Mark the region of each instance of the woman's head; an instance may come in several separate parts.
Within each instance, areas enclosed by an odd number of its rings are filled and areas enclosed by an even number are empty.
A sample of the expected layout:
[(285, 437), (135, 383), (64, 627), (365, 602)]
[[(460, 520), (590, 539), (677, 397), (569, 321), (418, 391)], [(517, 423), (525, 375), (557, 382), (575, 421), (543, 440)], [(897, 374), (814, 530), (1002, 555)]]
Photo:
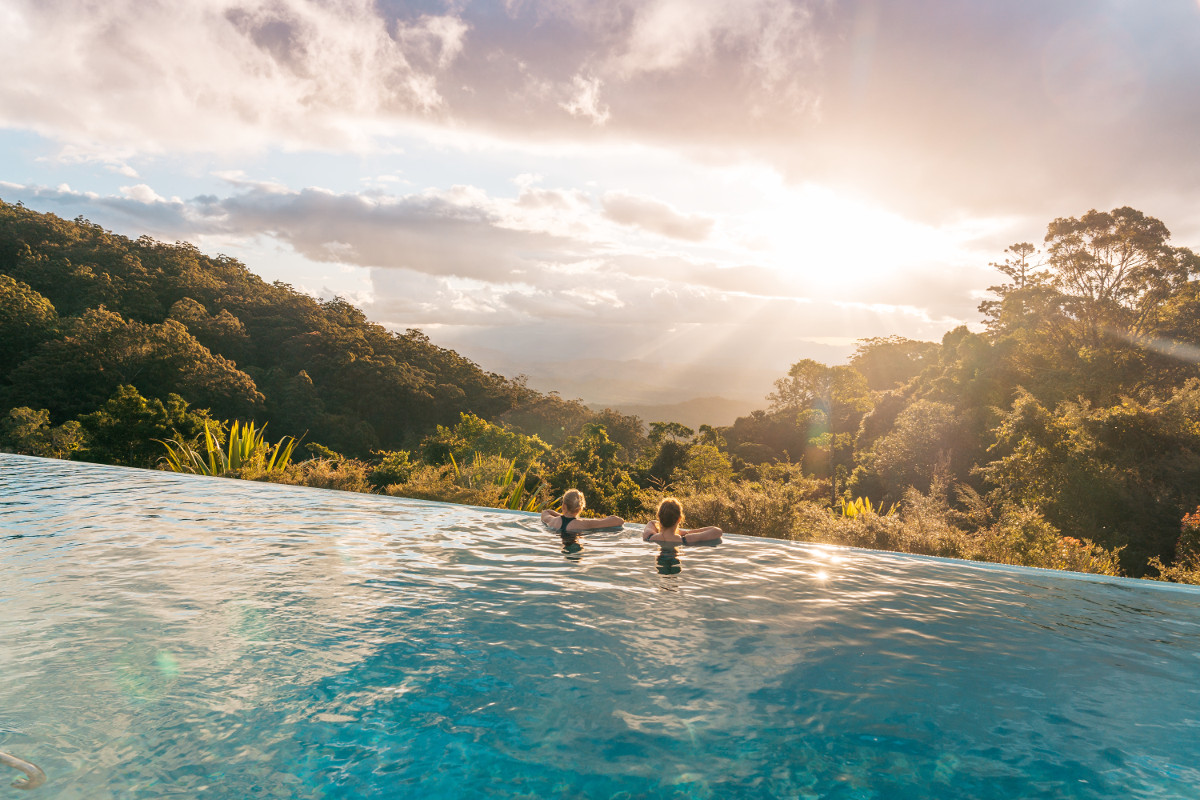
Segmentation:
[(564, 512), (572, 515), (576, 515), (582, 511), (586, 504), (584, 496), (578, 489), (571, 489), (565, 492), (562, 501), (562, 507)]
[(673, 497), (663, 499), (658, 507), (656, 516), (659, 523), (662, 528), (667, 529), (674, 528), (683, 522), (684, 517), (681, 504), (677, 499)]

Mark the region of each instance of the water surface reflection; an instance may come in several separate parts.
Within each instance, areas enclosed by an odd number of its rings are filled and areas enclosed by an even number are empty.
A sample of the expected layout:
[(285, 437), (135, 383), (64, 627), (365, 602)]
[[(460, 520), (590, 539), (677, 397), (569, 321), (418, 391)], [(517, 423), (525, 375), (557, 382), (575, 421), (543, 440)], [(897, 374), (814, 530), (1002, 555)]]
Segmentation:
[(155, 798), (167, 795), (323, 798), (378, 797), (854, 797), (1007, 798), (1020, 796), (1193, 798), (1200, 795), (1195, 653), (1200, 652), (1200, 593), (1175, 587), (729, 536), (717, 547), (657, 548), (643, 544), (635, 527), (560, 539), (530, 514), (0, 456), (0, 642), (0, 750), (22, 754), (48, 772), (44, 796), (68, 798)]

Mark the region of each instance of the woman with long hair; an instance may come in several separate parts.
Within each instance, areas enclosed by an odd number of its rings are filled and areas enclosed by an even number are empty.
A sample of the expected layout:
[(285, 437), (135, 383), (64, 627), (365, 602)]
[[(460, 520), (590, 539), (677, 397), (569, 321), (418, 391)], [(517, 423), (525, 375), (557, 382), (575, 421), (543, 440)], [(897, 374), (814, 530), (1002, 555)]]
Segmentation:
[(667, 497), (659, 504), (655, 518), (646, 523), (643, 533), (643, 540), (667, 546), (685, 545), (711, 541), (719, 541), (724, 533), (720, 528), (713, 526), (691, 529), (680, 528), (685, 519), (680, 501), (673, 497)]

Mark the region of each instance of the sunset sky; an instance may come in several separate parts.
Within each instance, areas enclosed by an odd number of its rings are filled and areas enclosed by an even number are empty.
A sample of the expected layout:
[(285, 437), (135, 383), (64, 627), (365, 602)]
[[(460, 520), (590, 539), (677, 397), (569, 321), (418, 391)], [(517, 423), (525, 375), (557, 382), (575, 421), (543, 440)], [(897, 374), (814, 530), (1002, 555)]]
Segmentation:
[(234, 255), (255, 272), (323, 298), (342, 295), (389, 328), (416, 327), (495, 372), (530, 375), (532, 385), (599, 402), (660, 401), (710, 394), (759, 401), (792, 362), (807, 357), (842, 363), (858, 338), (895, 334), (928, 340), (980, 319), (976, 307), (1000, 274), (989, 267), (1013, 241), (1040, 242), (1050, 219), (1129, 204), (1166, 222), (1177, 245), (1200, 247), (1200, 2), (1196, 0), (738, 0), (395, 2), (391, 0), (0, 1), (0, 198), (70, 218), (81, 215), (121, 234), (191, 241), (206, 253)]

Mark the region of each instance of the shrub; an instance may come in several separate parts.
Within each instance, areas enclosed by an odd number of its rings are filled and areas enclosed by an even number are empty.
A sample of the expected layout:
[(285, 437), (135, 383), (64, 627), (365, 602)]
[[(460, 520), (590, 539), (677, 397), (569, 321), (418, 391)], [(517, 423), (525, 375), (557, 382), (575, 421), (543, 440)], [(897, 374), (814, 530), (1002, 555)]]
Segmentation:
[(798, 507), (798, 519), (791, 539), (898, 552), (1110, 575), (1119, 575), (1119, 549), (1109, 550), (1086, 539), (1064, 537), (1034, 509), (1014, 505), (1002, 508), (999, 519), (990, 524), (977, 508), (966, 514), (951, 507), (943, 484), (936, 481), (928, 494), (911, 488), (905, 494), (899, 513), (882, 515), (868, 510), (865, 505), (852, 516), (810, 502)]
[(452, 457), (450, 464), (441, 466), (421, 465), (413, 470), (407, 481), (387, 486), (384, 493), (391, 495), (498, 508), (509, 508), (530, 511), (539, 511), (550, 503), (548, 487), (540, 481), (532, 488), (526, 485), (531, 478), (516, 471), (513, 461), (496, 455), (484, 456), (476, 453), (473, 459), (461, 465)]
[(380, 459), (378, 464), (370, 471), (368, 478), (372, 487), (378, 491), (382, 491), (388, 486), (407, 482), (411, 477), (415, 469), (419, 466), (419, 462), (412, 462), (410, 451), (401, 450), (397, 451), (380, 451), (374, 454)]
[(368, 478), (369, 465), (365, 462), (355, 459), (340, 459), (320, 458), (289, 464), (282, 470), (267, 470), (259, 468), (247, 468), (238, 472), (236, 476), (244, 479), (328, 489), (368, 493), (371, 488)]
[(236, 420), (229, 425), (227, 437), (223, 436), (227, 424), (204, 420), (205, 451), (201, 452), (183, 441), (158, 440), (166, 450), (159, 463), (168, 471), (216, 476), (239, 476), (244, 470), (256, 474), (263, 472), (282, 472), (288, 465), (297, 442), (294, 437), (286, 436), (273, 446), (265, 438), (265, 425), (258, 429), (253, 422), (243, 424)]
[[(752, 482), (710, 484), (704, 489), (686, 485), (674, 490), (684, 507), (687, 527), (717, 526), (726, 531), (778, 538), (793, 538), (793, 532), (800, 517), (800, 506), (823, 493), (826, 483), (794, 474), (776, 472), (771, 476)], [(644, 493), (646, 511), (652, 514), (657, 506), (657, 495)]]
[(51, 426), (49, 412), (44, 409), (36, 410), (26, 407), (10, 409), (7, 418), (0, 420), (0, 449), (8, 449), (16, 453), (53, 458), (67, 458), (84, 446), (85, 436), (78, 421), (72, 420), (58, 426)]
[(1158, 556), (1149, 559), (1149, 565), (1156, 569), (1160, 574), (1152, 579), (1189, 584), (1200, 585), (1200, 506), (1196, 511), (1185, 516), (1182, 521), (1181, 534), (1176, 544), (1173, 564), (1165, 565)]

